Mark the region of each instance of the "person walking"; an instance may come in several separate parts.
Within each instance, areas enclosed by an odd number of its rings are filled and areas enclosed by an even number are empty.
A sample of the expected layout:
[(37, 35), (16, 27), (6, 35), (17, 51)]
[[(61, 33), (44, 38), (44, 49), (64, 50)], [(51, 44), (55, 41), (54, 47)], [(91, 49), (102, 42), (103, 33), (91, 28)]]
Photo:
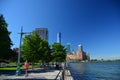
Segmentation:
[(28, 75), (28, 72), (29, 64), (27, 60), (26, 60), (24, 64), (25, 72), (25, 77), (29, 76)]

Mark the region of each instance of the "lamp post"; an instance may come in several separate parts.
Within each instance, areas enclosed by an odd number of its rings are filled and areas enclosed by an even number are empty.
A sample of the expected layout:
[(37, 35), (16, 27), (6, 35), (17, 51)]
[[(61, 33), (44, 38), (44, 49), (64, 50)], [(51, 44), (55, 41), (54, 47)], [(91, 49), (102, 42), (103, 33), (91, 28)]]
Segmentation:
[(30, 34), (32, 32), (27, 33), (23, 32), (23, 27), (21, 27), (21, 32), (17, 34), (20, 34), (20, 43), (18, 56), (18, 63), (16, 73), (17, 77), (18, 76), (21, 74), (20, 67), (20, 61), (21, 49), (22, 38), (23, 34)]

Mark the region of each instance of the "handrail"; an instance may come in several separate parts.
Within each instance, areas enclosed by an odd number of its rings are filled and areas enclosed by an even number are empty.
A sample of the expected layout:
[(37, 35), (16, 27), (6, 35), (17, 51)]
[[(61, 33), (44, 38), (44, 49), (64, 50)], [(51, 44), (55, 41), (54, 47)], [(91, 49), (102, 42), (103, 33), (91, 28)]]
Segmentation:
[(57, 78), (62, 76), (59, 74), (63, 71), (61, 69), (55, 79), (55, 80), (59, 79)]

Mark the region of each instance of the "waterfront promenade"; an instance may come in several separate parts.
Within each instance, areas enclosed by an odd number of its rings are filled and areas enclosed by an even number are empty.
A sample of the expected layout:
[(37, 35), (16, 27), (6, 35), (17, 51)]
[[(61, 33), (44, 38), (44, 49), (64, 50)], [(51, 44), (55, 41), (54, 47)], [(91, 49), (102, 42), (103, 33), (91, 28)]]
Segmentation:
[[(8, 75), (8, 73), (4, 74), (6, 73), (0, 75), (0, 79), (8, 80), (12, 80), (10, 79), (15, 80), (22, 80), (20, 79), (25, 80), (23, 79), (27, 80), (25, 79), (29, 80), (33, 79), (32, 80), (38, 79), (36, 80), (55, 80), (61, 71), (62, 70), (45, 70), (38, 68), (33, 70), (29, 69), (28, 72), (28, 77), (25, 77), (25, 72), (23, 71), (21, 71), (21, 75), (19, 76), (17, 76), (13, 73), (16, 71), (11, 72), (10, 71)], [(58, 80), (59, 80), (60, 77), (58, 77)]]
[(73, 80), (73, 78), (72, 78), (69, 70), (65, 70), (64, 78), (63, 75), (63, 70), (48, 69), (44, 70), (39, 68), (37, 68), (33, 70), (29, 69), (28, 72), (28, 77), (25, 77), (24, 72), (25, 71), (21, 71), (21, 75), (20, 76), (16, 76), (15, 73), (15, 71), (14, 71), (7, 73), (0, 74), (0, 80)]

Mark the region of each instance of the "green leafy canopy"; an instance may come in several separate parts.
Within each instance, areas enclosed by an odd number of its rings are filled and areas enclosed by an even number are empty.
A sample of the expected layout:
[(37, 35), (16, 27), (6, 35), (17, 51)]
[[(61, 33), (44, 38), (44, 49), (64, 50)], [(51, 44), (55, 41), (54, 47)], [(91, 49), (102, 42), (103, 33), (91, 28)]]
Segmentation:
[(10, 33), (7, 28), (7, 24), (3, 16), (4, 15), (0, 15), (0, 59), (6, 59), (10, 58), (10, 50), (12, 43), (10, 37), (9, 38)]

